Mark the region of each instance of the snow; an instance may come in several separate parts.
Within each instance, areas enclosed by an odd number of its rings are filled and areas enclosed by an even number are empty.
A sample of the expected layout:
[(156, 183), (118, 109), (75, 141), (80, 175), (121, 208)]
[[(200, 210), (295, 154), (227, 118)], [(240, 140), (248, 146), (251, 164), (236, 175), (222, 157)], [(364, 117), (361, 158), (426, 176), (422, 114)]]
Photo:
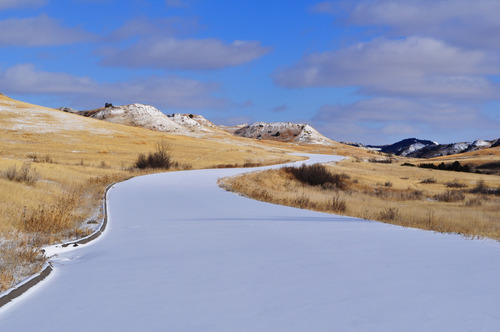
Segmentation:
[[(274, 205), (248, 199), (225, 191), (215, 184), (218, 178), (239, 173), (245, 170), (217, 169), (165, 173), (140, 177), (115, 185), (108, 193), (109, 227), (98, 240), (76, 248), (51, 248), (58, 256), (53, 258), (54, 271), (48, 278), (26, 294), (0, 310), (0, 330), (5, 331), (255, 331), (497, 331), (500, 324), (500, 256), (500, 243), (490, 240), (467, 240), (462, 237), (399, 227), (381, 223)], [(336, 158), (331, 156), (314, 156), (312, 161), (328, 161)]]
[(11, 106), (7, 105), (3, 101), (0, 105), (0, 110), (4, 115), (8, 115), (2, 123), (3, 129), (7, 129), (35, 133), (49, 133), (65, 131), (87, 131), (99, 134), (112, 134), (113, 130), (98, 128), (86, 121), (82, 121), (79, 117), (66, 112), (48, 109), (34, 107), (30, 108), (17, 108), (14, 102), (10, 102)]
[(477, 140), (472, 143), (472, 146), (480, 148), (487, 148), (491, 147), (492, 144), (483, 140)]
[(126, 125), (130, 125), (163, 132), (170, 132), (183, 133), (188, 131), (187, 129), (179, 125), (173, 121), (167, 116), (153, 106), (136, 103), (134, 104), (105, 108), (95, 113), (92, 117), (97, 119)]
[(272, 138), (287, 141), (293, 141), (303, 143), (330, 145), (334, 142), (321, 134), (315, 129), (309, 125), (305, 124), (300, 124), (288, 122), (277, 122), (273, 123), (259, 122), (255, 122), (250, 125), (241, 128), (234, 131), (234, 134), (240, 136), (250, 138), (259, 138), (270, 139)]

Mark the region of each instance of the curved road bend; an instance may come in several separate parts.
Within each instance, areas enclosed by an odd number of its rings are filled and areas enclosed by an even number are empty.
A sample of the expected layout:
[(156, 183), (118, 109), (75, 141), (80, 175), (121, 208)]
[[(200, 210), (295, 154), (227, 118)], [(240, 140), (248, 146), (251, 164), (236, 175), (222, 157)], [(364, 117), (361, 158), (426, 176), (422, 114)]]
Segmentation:
[[(103, 236), (92, 243), (62, 252), (54, 259), (55, 271), (41, 284), (0, 310), (0, 331), (327, 331), (497, 331), (500, 324), (500, 244), (489, 240), (467, 240), (459, 236), (432, 233), (374, 222), (274, 205), (247, 199), (220, 189), (216, 183), (218, 178), (235, 174), (244, 170), (218, 169), (158, 174), (135, 178), (114, 186), (108, 193), (109, 227)], [(314, 156), (312, 161), (325, 161), (333, 156)]]

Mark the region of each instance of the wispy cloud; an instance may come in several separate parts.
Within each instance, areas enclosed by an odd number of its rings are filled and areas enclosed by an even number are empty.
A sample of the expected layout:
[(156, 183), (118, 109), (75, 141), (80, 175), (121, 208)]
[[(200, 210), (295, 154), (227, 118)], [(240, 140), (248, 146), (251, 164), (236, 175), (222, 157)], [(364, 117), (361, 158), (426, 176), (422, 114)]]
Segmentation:
[(108, 66), (137, 67), (168, 69), (195, 70), (217, 69), (236, 66), (252, 61), (261, 57), (270, 51), (270, 48), (264, 47), (257, 41), (235, 41), (229, 44), (224, 43), (220, 40), (211, 38), (205, 39), (179, 39), (166, 37), (168, 38), (150, 38), (144, 39), (133, 45), (122, 49), (114, 47), (100, 50), (100, 54), (104, 57), (101, 64)]
[(498, 85), (489, 80), (487, 75), (500, 73), (498, 59), (485, 52), (465, 50), (447, 44), (436, 39), (419, 37), (411, 37), (399, 39), (378, 38), (366, 43), (360, 43), (340, 50), (309, 54), (292, 66), (277, 71), (272, 75), (276, 83), (285, 87), (329, 86), (359, 86), (361, 93), (400, 96), (444, 97), (462, 99), (470, 98), (475, 99), (490, 98), (499, 93)]
[(495, 138), (496, 133), (493, 126), (489, 126), (481, 113), (482, 105), (477, 103), (459, 102), (455, 103), (432, 100), (413, 100), (406, 98), (382, 97), (374, 97), (346, 105), (335, 104), (322, 106), (312, 119), (312, 123), (325, 134), (333, 138), (356, 141), (373, 144), (383, 144), (414, 136), (441, 141), (448, 143), (452, 140), (463, 140), (470, 130), (477, 128), (485, 128), (482, 138)]
[(171, 17), (161, 18), (138, 17), (128, 20), (124, 24), (114, 31), (111, 34), (107, 39), (112, 42), (114, 42), (139, 37), (143, 38), (147, 37), (151, 38), (187, 36), (195, 32), (201, 28), (200, 24), (196, 18), (182, 17), (175, 16)]
[(98, 83), (87, 77), (79, 77), (64, 73), (57, 73), (38, 70), (31, 64), (22, 64), (11, 67), (0, 73), (0, 90), (8, 94), (45, 94), (64, 95), (75, 104), (80, 103), (86, 107), (92, 103), (100, 105), (105, 101), (112, 101), (123, 104), (137, 102), (152, 104), (159, 107), (184, 109), (189, 108), (198, 108), (223, 107), (228, 104), (227, 100), (211, 95), (220, 89), (220, 83), (207, 83), (190, 79), (173, 76), (169, 77), (151, 77), (116, 83)]
[(289, 108), (286, 104), (282, 104), (282, 105), (277, 106), (272, 109), (273, 112), (283, 112), (289, 109)]
[(392, 28), (393, 35), (416, 35), (427, 36), (445, 40), (453, 44), (462, 46), (484, 48), (500, 48), (500, 40), (494, 37), (500, 35), (500, 20), (497, 19), (500, 12), (500, 1), (494, 0), (455, 0), (451, 1), (445, 0), (416, 0), (404, 1), (382, 0), (369, 1), (363, 0), (357, 2), (349, 16), (349, 23), (364, 26), (368, 25), (379, 26), (386, 26)]
[(62, 25), (57, 21), (44, 14), (39, 16), (28, 18), (13, 18), (0, 21), (0, 46), (28, 46), (26, 47), (61, 45), (94, 40), (95, 36), (87, 32), (80, 28), (76, 28), (66, 27)]
[(0, 10), (9, 9), (20, 8), (37, 7), (42, 6), (47, 3), (47, 0), (0, 0)]

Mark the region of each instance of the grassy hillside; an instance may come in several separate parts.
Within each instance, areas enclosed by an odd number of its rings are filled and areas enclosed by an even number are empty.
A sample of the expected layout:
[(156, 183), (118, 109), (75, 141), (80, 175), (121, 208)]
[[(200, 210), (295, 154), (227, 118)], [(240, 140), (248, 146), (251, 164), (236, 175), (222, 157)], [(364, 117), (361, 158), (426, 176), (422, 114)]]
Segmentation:
[(239, 138), (223, 133), (199, 138), (169, 134), (96, 120), (14, 100), (0, 94), (0, 292), (38, 270), (45, 259), (37, 249), (44, 245), (86, 235), (94, 228), (101, 217), (100, 204), (105, 187), (111, 183), (145, 173), (133, 168), (139, 154), (154, 151), (155, 144), (161, 141), (168, 142), (175, 169), (192, 169), (271, 164), (303, 159), (287, 154), (300, 152), (365, 155), (362, 150), (340, 145), (333, 147), (312, 146)]

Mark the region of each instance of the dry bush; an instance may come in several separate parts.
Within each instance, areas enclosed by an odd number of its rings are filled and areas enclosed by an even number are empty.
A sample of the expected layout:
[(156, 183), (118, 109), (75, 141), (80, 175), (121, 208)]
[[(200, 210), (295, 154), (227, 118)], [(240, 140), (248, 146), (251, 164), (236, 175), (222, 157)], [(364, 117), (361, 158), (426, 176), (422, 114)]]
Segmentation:
[(2, 177), (3, 177), (11, 181), (21, 182), (25, 183), (30, 186), (34, 185), (40, 178), (40, 174), (36, 170), (35, 168), (31, 168), (31, 162), (24, 162), (18, 172), (16, 165), (11, 166), (6, 170), (2, 172)]
[(346, 204), (345, 200), (342, 200), (339, 195), (334, 195), (332, 198), (332, 200), (331, 207), (334, 212), (342, 213), (346, 212), (347, 208), (347, 204)]
[(469, 207), (473, 207), (482, 206), (484, 201), (485, 201), (485, 198), (481, 196), (477, 197), (474, 197), (467, 200), (464, 204), (464, 206)]
[(145, 169), (149, 168), (154, 169), (163, 169), (167, 170), (171, 168), (173, 162), (171, 156), (171, 145), (162, 139), (161, 141), (155, 144), (155, 152), (150, 152), (147, 156), (143, 154), (139, 155), (135, 163), (135, 167), (139, 169)]
[(425, 184), (433, 184), (437, 182), (437, 180), (435, 178), (431, 177), (429, 178), (427, 178), (421, 181), (420, 183)]
[(35, 153), (30, 153), (25, 156), (33, 162), (38, 163), (52, 163), (54, 162), (52, 158), (48, 154), (42, 157)]
[[(345, 168), (335, 166), (333, 167), (350, 170), (350, 165), (354, 165), (347, 191), (341, 191), (333, 186), (313, 186), (301, 182), (284, 169), (252, 173), (222, 180), (225, 188), (242, 193), (253, 198), (273, 203), (347, 215), (370, 220), (376, 220), (404, 226), (449, 233), (455, 233), (470, 237), (486, 236), (500, 240), (500, 200), (483, 195), (474, 198), (470, 193), (460, 190), (442, 192), (432, 186), (424, 191), (419, 189), (421, 175), (429, 171), (416, 168), (403, 168), (403, 174), (395, 172), (392, 165), (374, 165), (366, 166), (349, 162)], [(386, 187), (378, 181), (382, 175), (394, 183), (393, 187)], [(371, 173), (374, 167), (389, 168), (386, 173)], [(401, 175), (408, 173), (410, 181), (400, 182)], [(444, 183), (454, 178), (440, 175), (440, 180)], [(470, 174), (466, 177), (477, 178), (476, 174)], [(452, 203), (464, 200), (462, 204)], [(344, 207), (342, 203), (347, 202), (348, 206)], [(436, 194), (442, 201), (435, 199)], [(403, 200), (405, 204), (396, 204)]]
[(463, 191), (459, 190), (448, 190), (444, 192), (436, 195), (434, 197), (437, 201), (444, 202), (454, 202), (463, 201), (465, 198)]
[(469, 190), (470, 193), (486, 195), (500, 195), (500, 187), (496, 188), (492, 188), (485, 183), (484, 180), (480, 180), (473, 189)]
[(329, 185), (339, 189), (344, 190), (348, 187), (348, 181), (349, 177), (345, 174), (336, 174), (330, 173), (326, 167), (320, 164), (315, 164), (309, 166), (304, 164), (299, 167), (283, 167), (282, 169), (286, 172), (290, 174), (297, 180), (305, 184), (316, 186), (327, 186)]
[(445, 183), (446, 187), (451, 188), (455, 188), (459, 189), (462, 188), (466, 188), (467, 186), (467, 184), (463, 183), (456, 179), (455, 180), (448, 182)]
[(28, 245), (29, 240), (27, 239), (20, 240), (18, 236), (12, 236), (13, 240), (5, 241), (0, 245), (0, 251), (2, 254), (0, 257), (0, 292), (4, 291), (14, 286), (16, 282), (24, 279), (40, 271), (46, 259), (43, 253), (39, 250)]
[(379, 217), (380, 220), (385, 221), (396, 221), (400, 219), (401, 219), (401, 215), (398, 209), (396, 208), (390, 207), (380, 212)]

